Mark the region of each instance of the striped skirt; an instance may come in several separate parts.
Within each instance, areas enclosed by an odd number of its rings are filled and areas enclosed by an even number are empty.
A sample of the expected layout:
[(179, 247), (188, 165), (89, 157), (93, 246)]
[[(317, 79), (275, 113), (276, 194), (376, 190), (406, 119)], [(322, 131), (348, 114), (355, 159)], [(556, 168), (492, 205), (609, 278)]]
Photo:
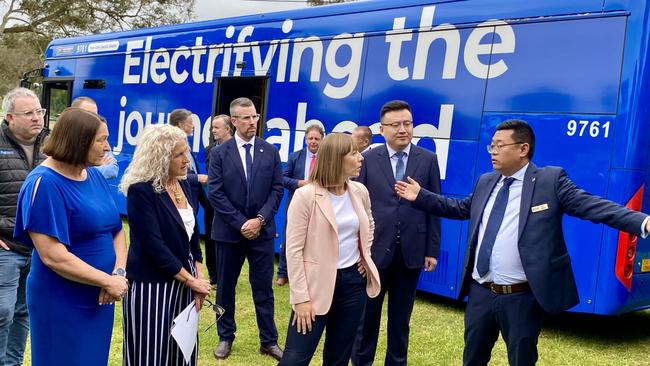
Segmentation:
[[(131, 281), (127, 295), (123, 298), (123, 325), (124, 331), (123, 354), (123, 365), (128, 366), (182, 366), (186, 365), (181, 351), (176, 342), (171, 335), (171, 328), (174, 318), (185, 308), (190, 304), (193, 298), (191, 289), (179, 281), (175, 280), (164, 283), (151, 283)], [(196, 366), (198, 357), (198, 338), (189, 365)]]

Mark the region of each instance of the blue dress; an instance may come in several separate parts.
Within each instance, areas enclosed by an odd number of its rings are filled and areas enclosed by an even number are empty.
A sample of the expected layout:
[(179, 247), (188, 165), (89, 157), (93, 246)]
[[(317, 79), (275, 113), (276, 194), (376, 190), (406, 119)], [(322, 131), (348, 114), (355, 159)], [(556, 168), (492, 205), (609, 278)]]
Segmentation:
[[(107, 273), (111, 273), (116, 261), (113, 238), (121, 229), (121, 220), (116, 206), (111, 196), (108, 184), (96, 168), (88, 168), (86, 181), (70, 180), (48, 167), (38, 166), (27, 176), (19, 195), (14, 236), (24, 243), (34, 246), (27, 232), (35, 232), (51, 236), (66, 246), (69, 251), (88, 264)], [(47, 365), (86, 366), (107, 365), (112, 332), (114, 311), (114, 305), (98, 305), (100, 288), (68, 280), (44, 265), (37, 252), (33, 251), (30, 273), (28, 277), (26, 295), (30, 321), (32, 366)], [(40, 177), (35, 197), (34, 190)]]

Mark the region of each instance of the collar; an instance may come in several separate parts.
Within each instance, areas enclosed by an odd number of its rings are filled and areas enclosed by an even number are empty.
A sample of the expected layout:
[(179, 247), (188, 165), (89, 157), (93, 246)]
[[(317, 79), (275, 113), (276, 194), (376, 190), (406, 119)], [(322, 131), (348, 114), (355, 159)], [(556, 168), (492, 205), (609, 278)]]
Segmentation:
[(306, 146), (305, 149), (307, 159), (312, 159), (310, 158), (314, 155), (317, 155), (317, 153), (312, 153)]
[[(397, 151), (393, 149), (386, 143), (386, 147), (389, 155), (389, 158), (392, 158), (395, 154)], [(405, 153), (406, 153), (406, 157), (409, 157), (410, 155), (410, 151), (411, 145), (410, 143), (401, 151)]]
[[(511, 176), (511, 177), (515, 179), (515, 180), (522, 181), (524, 180), (525, 173), (530, 163), (527, 163), (527, 164)], [(506, 177), (502, 175), (501, 174), (501, 179), (500, 177), (499, 182), (502, 182)]]
[(236, 144), (238, 148), (242, 148), (245, 144), (249, 143), (252, 145), (252, 149), (254, 149), (255, 145), (255, 137), (253, 137), (250, 141), (246, 141), (241, 138), (238, 134), (235, 134), (234, 136)]

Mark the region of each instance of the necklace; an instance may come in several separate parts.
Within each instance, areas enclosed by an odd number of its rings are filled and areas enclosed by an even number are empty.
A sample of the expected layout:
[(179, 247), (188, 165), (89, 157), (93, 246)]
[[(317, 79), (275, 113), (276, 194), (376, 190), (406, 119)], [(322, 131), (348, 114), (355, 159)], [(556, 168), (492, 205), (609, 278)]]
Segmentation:
[(180, 190), (180, 186), (177, 182), (176, 184), (167, 187), (170, 189), (174, 196), (174, 198), (177, 204), (181, 204), (183, 196)]

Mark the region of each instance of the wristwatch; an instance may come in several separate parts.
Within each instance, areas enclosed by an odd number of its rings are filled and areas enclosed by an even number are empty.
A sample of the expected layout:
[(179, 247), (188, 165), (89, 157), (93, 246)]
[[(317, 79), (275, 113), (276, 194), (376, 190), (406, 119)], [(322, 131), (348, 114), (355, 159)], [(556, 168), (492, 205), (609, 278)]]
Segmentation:
[(262, 226), (265, 226), (266, 222), (266, 221), (263, 215), (259, 214), (255, 217), (260, 220)]
[(122, 277), (126, 277), (126, 272), (124, 268), (117, 267), (112, 273), (112, 275), (116, 275)]

